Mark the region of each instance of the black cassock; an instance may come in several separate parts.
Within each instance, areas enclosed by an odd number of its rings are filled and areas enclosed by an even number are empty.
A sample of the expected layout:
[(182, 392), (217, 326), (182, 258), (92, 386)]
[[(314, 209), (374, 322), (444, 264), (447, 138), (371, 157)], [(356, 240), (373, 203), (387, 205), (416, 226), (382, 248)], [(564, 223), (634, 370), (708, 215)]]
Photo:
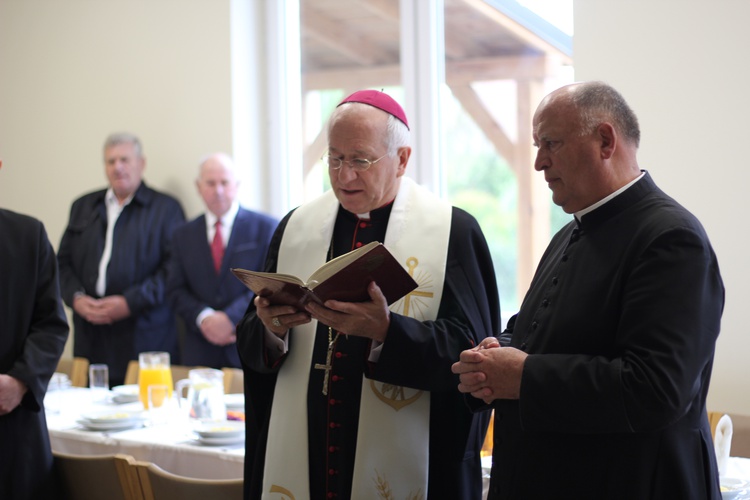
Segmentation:
[[(487, 336), (498, 333), (500, 311), (493, 266), (486, 242), (475, 219), (462, 210), (453, 208), (444, 289), (437, 320), (424, 322), (393, 313), (387, 338), (377, 363), (369, 363), (370, 339), (341, 335), (336, 343), (327, 396), (322, 394), (324, 372), (312, 366), (326, 361), (329, 333), (327, 325), (318, 324), (308, 387), (310, 498), (346, 498), (350, 496), (356, 446), (362, 375), (382, 382), (431, 391), (428, 498), (481, 499), (481, 468), (479, 454), (487, 427), (487, 415), (475, 415), (470, 412), (457, 389), (458, 379), (449, 369), (462, 350), (470, 348)], [(238, 327), (238, 346), (245, 373), (246, 412), (247, 416), (245, 485), (247, 498), (260, 498), (269, 419), (278, 364), (272, 367), (265, 360), (263, 342), (264, 330), (252, 303)], [(383, 242), (392, 205), (370, 212), (370, 219), (361, 219), (339, 207), (330, 256), (336, 257), (371, 241)], [(290, 214), (281, 221), (270, 247), (266, 271), (275, 272), (279, 245)], [(294, 348), (293, 330), (289, 340), (289, 350)]]
[(706, 398), (724, 301), (724, 291), (717, 260), (702, 226), (690, 213), (656, 187), (648, 173), (628, 189), (558, 232), (543, 256), (518, 314), (510, 319), (511, 345), (529, 353), (524, 366), (520, 400), (495, 401), (494, 454), (489, 499), (559, 498), (564, 499), (719, 499), (720, 495), (714, 450), (706, 413)]
[(0, 498), (16, 500), (56, 499), (56, 490), (53, 478), (53, 464), (43, 404), (48, 382), (57, 365), (65, 344), (69, 329), (60, 297), (56, 259), (42, 224), (33, 218), (0, 209), (0, 372), (14, 377), (25, 383), (28, 389), (19, 406), (8, 414), (0, 416)]

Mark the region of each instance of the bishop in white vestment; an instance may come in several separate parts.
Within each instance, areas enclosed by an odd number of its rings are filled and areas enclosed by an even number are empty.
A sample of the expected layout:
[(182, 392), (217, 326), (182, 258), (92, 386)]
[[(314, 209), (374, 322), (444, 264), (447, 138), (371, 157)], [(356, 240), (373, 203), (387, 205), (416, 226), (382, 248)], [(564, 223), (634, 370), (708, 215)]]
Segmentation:
[(265, 270), (306, 277), (326, 261), (372, 241), (382, 241), (420, 285), (414, 292), (388, 306), (375, 281), (370, 290), (371, 301), (359, 304), (332, 302), (299, 311), (290, 306), (272, 305), (268, 299), (256, 297), (237, 328), (239, 352), (245, 372), (246, 432), (245, 498), (292, 499), (316, 498), (481, 499), (480, 452), (487, 426), (487, 415), (472, 414), (464, 403), (450, 368), (463, 350), (498, 332), (500, 312), (494, 270), (486, 241), (474, 217), (450, 205), (403, 176), (411, 151), (408, 145), (408, 123), (401, 107), (384, 93), (370, 90), (353, 93), (334, 111), (329, 126), (328, 161), (332, 190), (289, 213), (281, 222), (272, 241)]

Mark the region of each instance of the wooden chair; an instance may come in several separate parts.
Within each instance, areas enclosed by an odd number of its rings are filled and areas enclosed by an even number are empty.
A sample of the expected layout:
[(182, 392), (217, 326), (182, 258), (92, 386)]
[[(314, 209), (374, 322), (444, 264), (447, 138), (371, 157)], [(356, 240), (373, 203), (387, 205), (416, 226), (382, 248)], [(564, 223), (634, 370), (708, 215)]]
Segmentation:
[(70, 500), (143, 500), (134, 457), (122, 454), (108, 455), (80, 456), (53, 452), (54, 462), (64, 491)]
[(173, 383), (176, 384), (180, 380), (189, 378), (189, 371), (193, 369), (206, 368), (201, 366), (190, 366), (176, 365), (172, 365), (171, 368)]
[(139, 364), (138, 360), (132, 360), (127, 364), (126, 372), (124, 382), (125, 385), (133, 385), (138, 383)]
[(57, 365), (56, 372), (65, 373), (71, 381), (72, 386), (77, 387), (88, 387), (88, 373), (89, 363), (88, 359), (81, 357), (74, 357), (72, 358), (61, 358)]
[(136, 462), (134, 466), (140, 482), (142, 496), (143, 500), (202, 500), (206, 499), (239, 500), (243, 498), (243, 479), (221, 480), (213, 480), (190, 478), (173, 474), (152, 463), (146, 462)]
[(244, 387), (243, 383), (244, 379), (244, 374), (242, 369), (226, 367), (222, 369), (224, 376), (224, 390), (226, 394), (239, 394), (244, 393)]

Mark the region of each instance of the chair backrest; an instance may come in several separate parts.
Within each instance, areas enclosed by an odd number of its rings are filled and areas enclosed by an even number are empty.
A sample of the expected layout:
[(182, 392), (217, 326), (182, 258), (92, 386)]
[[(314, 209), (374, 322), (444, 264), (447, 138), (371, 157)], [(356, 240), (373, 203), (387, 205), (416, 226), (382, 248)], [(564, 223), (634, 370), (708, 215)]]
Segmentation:
[(244, 387), (243, 383), (244, 375), (242, 369), (226, 367), (222, 369), (224, 376), (224, 390), (226, 394), (235, 394), (244, 393)]
[(136, 462), (134, 466), (140, 481), (142, 495), (144, 500), (202, 500), (206, 499), (239, 500), (243, 499), (243, 479), (223, 480), (211, 480), (190, 478), (173, 474), (152, 463), (144, 462)]
[(69, 499), (76, 500), (142, 500), (142, 495), (137, 473), (134, 467), (135, 461), (132, 456), (122, 454), (110, 455), (80, 456), (53, 452), (55, 466), (61, 482), (62, 487)]
[(124, 382), (125, 385), (133, 385), (138, 383), (139, 364), (139, 360), (130, 360), (127, 366), (126, 371)]
[(88, 371), (89, 363), (88, 359), (81, 357), (66, 358), (68, 357), (59, 359), (58, 365), (55, 371), (58, 372), (67, 374), (73, 387), (88, 387)]
[(172, 365), (171, 368), (173, 383), (176, 385), (179, 380), (185, 379), (189, 378), (189, 371), (193, 369), (206, 368), (201, 366), (190, 366), (176, 365)]

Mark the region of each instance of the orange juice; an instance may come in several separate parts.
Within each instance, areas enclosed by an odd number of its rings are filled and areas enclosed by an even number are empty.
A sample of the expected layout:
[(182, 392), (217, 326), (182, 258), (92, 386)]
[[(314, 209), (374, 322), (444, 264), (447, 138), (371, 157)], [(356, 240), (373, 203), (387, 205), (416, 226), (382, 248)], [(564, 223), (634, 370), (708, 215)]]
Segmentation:
[(167, 366), (158, 366), (158, 365), (139, 369), (139, 375), (138, 379), (139, 383), (139, 393), (140, 399), (145, 409), (148, 409), (148, 385), (161, 384), (169, 386), (169, 396), (171, 399), (173, 384), (172, 377), (170, 368)]

